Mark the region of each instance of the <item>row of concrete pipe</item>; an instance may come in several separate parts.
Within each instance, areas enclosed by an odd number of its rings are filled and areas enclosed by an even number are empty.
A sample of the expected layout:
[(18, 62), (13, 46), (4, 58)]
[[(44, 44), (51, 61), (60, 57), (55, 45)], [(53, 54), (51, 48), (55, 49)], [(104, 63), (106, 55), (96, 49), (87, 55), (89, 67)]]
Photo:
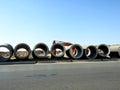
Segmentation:
[[(13, 49), (12, 45), (8, 44), (6, 44), (0, 45), (0, 48), (3, 47), (8, 49), (9, 51), (9, 56), (5, 57), (4, 58), (1, 54), (0, 57), (0, 61), (7, 61), (12, 59), (10, 58), (14, 55), (16, 59), (23, 60), (28, 59), (31, 53), (32, 53), (32, 57), (35, 58), (40, 59), (47, 58), (49, 57), (47, 57), (50, 52), (51, 58), (56, 58), (56, 59), (65, 57), (65, 54), (68, 58), (75, 59), (93, 59), (100, 58), (100, 59), (112, 57), (120, 57), (120, 48), (119, 44), (118, 46), (112, 46), (104, 44), (96, 45), (91, 45), (84, 47), (82, 47), (82, 46), (78, 44), (74, 44), (70, 46), (70, 47), (66, 49), (67, 48), (60, 43), (57, 43), (53, 45), (52, 44), (50, 51), (47, 45), (43, 43), (39, 43), (34, 46), (33, 50), (30, 49), (29, 45), (28, 45), (24, 43), (19, 43), (21, 44), (16, 45), (14, 49)], [(17, 54), (17, 53), (19, 49), (25, 49), (27, 51), (27, 55), (25, 56), (21, 56)], [(74, 49), (74, 54), (73, 51), (73, 47)], [(40, 52), (37, 51), (41, 50), (40, 51)]]

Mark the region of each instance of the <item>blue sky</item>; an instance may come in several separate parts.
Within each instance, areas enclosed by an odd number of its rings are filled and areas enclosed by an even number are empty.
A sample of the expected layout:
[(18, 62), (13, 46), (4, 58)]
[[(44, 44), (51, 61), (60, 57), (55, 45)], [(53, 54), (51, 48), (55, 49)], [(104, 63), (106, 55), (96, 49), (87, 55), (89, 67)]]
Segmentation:
[(104, 43), (107, 44), (119, 44), (120, 42), (120, 0), (0, 0), (0, 43), (9, 43), (13, 45), (14, 46), (19, 43), (23, 42), (29, 44), (31, 48), (36, 44), (39, 42), (43, 42), (50, 46), (53, 40), (69, 41), (70, 42), (77, 43), (82, 45), (87, 44), (94, 44), (92, 45)]

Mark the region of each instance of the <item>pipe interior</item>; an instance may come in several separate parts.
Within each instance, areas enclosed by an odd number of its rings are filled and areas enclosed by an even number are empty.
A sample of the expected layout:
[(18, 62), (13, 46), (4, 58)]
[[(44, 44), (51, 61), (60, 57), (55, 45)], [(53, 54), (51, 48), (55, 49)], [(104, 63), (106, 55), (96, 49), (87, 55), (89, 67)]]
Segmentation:
[(81, 57), (83, 53), (83, 49), (79, 46), (77, 45), (73, 45), (70, 49), (70, 53), (73, 58), (80, 58)]
[(53, 45), (52, 48), (52, 54), (55, 56), (59, 56), (57, 57), (62, 56), (64, 55), (64, 47), (60, 44), (55, 44), (57, 45)]
[(85, 50), (85, 54), (87, 58), (92, 58), (90, 59), (95, 58), (96, 58), (97, 54), (97, 51), (95, 47), (91, 46), (90, 46)]
[(20, 58), (24, 58), (28, 57), (28, 56), (30, 52), (29, 53), (30, 49), (29, 46), (23, 44), (21, 45), (22, 44), (18, 45), (15, 49), (16, 53), (16, 56)]
[(9, 49), (5, 47), (0, 47), (0, 57), (2, 58), (6, 58), (6, 59), (11, 57), (11, 53)]
[(48, 54), (48, 50), (47, 46), (41, 44), (41, 45), (36, 46), (34, 52), (36, 56), (41, 57), (42, 56), (43, 57), (47, 55)]
[(98, 47), (98, 51), (99, 55), (103, 56), (107, 56), (109, 52), (109, 50), (107, 46), (103, 45), (102, 45)]
[(17, 49), (16, 55), (19, 57), (23, 57), (21, 58), (26, 57), (27, 57), (29, 53), (27, 49), (23, 48), (19, 48), (20, 49)]

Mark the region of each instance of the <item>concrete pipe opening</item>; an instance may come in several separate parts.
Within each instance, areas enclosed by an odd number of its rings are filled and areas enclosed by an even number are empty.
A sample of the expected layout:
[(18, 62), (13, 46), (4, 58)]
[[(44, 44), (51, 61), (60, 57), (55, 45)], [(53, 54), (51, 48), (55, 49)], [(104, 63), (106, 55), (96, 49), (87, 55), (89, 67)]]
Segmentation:
[(13, 52), (13, 47), (9, 44), (2, 44), (4, 45), (0, 45), (0, 61), (6, 61), (10, 60), (11, 56), (12, 58)]
[(64, 56), (65, 52), (65, 48), (62, 44), (58, 43), (57, 43), (53, 45), (52, 44), (51, 51), (51, 57), (58, 58), (62, 58)]
[(46, 58), (49, 52), (49, 49), (47, 45), (43, 43), (39, 43), (36, 45), (35, 46), (33, 50), (32, 54), (34, 58)]
[(98, 53), (100, 57), (108, 57), (110, 53), (110, 50), (108, 46), (104, 44), (100, 44), (102, 45), (99, 45), (97, 49), (98, 49)]
[(82, 57), (83, 53), (83, 49), (79, 44), (75, 44), (71, 46), (70, 49), (69, 48), (66, 52), (66, 54), (69, 58), (76, 59), (80, 59)]
[(97, 52), (97, 48), (96, 47), (91, 45), (92, 46), (88, 46), (85, 50), (85, 56), (89, 59), (95, 59), (97, 57), (98, 53)]
[(31, 50), (29, 46), (30, 45), (24, 44), (26, 43), (21, 43), (17, 45), (16, 46), (14, 50), (14, 54), (17, 60), (18, 59), (28, 59), (29, 56), (31, 52)]

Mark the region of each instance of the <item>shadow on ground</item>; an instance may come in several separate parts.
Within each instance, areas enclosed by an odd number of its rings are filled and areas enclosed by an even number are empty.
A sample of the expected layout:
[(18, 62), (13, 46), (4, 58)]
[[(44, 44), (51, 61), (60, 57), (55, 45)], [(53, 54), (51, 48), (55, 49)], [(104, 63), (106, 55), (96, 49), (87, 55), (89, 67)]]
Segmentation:
[(30, 64), (43, 63), (51, 63), (64, 62), (84, 62), (82, 61), (87, 62), (96, 62), (101, 61), (99, 62), (106, 61), (119, 61), (120, 59), (119, 58), (107, 59), (83, 59), (75, 60), (68, 58), (43, 58), (39, 59), (27, 59), (23, 60), (11, 59), (7, 61), (3, 62), (1, 60), (0, 65), (7, 65), (20, 64)]

